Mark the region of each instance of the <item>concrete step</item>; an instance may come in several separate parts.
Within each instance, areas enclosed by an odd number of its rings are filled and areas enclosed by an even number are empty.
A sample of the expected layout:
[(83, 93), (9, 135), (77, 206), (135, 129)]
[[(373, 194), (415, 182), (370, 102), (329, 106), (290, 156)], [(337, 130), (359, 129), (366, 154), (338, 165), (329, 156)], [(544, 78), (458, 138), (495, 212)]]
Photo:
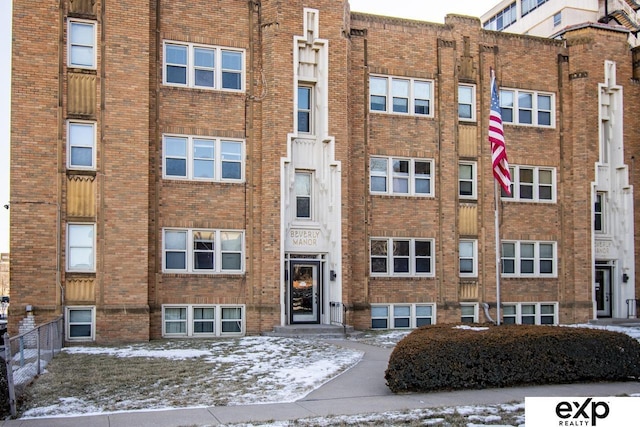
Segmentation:
[(616, 326), (640, 327), (640, 319), (636, 318), (602, 318), (598, 319), (593, 319), (589, 320), (589, 324), (605, 326), (607, 325)]
[(306, 338), (335, 338), (356, 337), (364, 334), (360, 331), (356, 331), (353, 327), (348, 325), (344, 326), (338, 325), (314, 324), (298, 324), (294, 325), (289, 325), (275, 326), (273, 331), (262, 332), (262, 335), (267, 336)]

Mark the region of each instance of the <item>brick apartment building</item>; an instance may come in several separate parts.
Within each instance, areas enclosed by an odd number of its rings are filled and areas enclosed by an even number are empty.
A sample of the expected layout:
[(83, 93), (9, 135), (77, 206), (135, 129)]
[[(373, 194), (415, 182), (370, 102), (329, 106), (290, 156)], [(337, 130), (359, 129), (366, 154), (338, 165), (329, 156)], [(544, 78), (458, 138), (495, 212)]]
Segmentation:
[(640, 177), (632, 168), (640, 150), (640, 54), (627, 45), (627, 31), (600, 24), (584, 25), (555, 40), (483, 30), (477, 18), (451, 15), (441, 24), (353, 13), (346, 0), (218, 0), (214, 1), (14, 0), (13, 31), (11, 170), (11, 283), (10, 332), (16, 333), (29, 305), (39, 323), (64, 314), (67, 341), (141, 341), (163, 337), (209, 337), (265, 333), (283, 325), (333, 323), (346, 306), (345, 322), (357, 328), (409, 328), (436, 322), (486, 322), (497, 316), (495, 190), (487, 132), (490, 100), (490, 68), (496, 69), (512, 180), (512, 195), (498, 197), (502, 262), (500, 280), (500, 322), (552, 324), (635, 316), (639, 216), (634, 188)]

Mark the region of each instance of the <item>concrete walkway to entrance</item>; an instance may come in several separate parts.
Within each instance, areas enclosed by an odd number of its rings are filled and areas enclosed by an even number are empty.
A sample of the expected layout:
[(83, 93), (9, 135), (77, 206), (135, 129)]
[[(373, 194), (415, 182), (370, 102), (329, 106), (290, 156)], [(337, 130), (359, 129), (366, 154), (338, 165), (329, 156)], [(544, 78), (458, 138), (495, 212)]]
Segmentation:
[(385, 386), (384, 373), (392, 350), (347, 340), (327, 340), (334, 344), (359, 350), (365, 353), (358, 364), (296, 402), (272, 404), (195, 408), (115, 413), (73, 417), (8, 420), (0, 423), (0, 427), (143, 427), (213, 426), (227, 424), (293, 420), (301, 418), (376, 413), (424, 408), (451, 407), (466, 405), (485, 405), (524, 401), (524, 397), (547, 397), (608, 396), (640, 394), (640, 382), (610, 383), (576, 384), (477, 390), (466, 390), (420, 394), (394, 394)]

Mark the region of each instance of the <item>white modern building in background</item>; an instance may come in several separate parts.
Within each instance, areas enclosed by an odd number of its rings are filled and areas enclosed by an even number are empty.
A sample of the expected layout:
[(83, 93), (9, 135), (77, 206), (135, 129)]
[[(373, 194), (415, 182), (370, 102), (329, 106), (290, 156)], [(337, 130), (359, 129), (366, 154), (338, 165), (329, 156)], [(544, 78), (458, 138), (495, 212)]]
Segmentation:
[(503, 0), (481, 16), (482, 25), (486, 29), (544, 37), (554, 37), (568, 28), (587, 23), (601, 23), (623, 27), (629, 31), (629, 43), (633, 46), (639, 45), (637, 34), (640, 29), (640, 20), (638, 14), (640, 3), (634, 0)]

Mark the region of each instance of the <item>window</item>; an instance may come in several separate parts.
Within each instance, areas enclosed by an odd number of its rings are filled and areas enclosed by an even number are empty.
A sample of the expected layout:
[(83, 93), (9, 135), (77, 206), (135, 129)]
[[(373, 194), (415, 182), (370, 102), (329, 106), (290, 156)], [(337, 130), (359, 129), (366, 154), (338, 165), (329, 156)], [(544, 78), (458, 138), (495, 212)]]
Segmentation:
[(556, 202), (556, 181), (554, 168), (548, 168), (511, 165), (510, 169), (511, 181), (511, 195), (507, 194), (504, 190), (500, 190), (502, 199), (524, 202)]
[(389, 326), (389, 306), (373, 306), (372, 304), (371, 310), (371, 314), (372, 320), (371, 325), (372, 329), (387, 329)]
[(521, 14), (523, 17), (529, 13), (533, 10), (537, 8), (541, 5), (547, 2), (549, 0), (521, 0)]
[(468, 121), (475, 121), (475, 86), (471, 85), (462, 85), (462, 84), (458, 86), (458, 114), (459, 120)]
[(508, 6), (502, 10), (492, 17), (487, 21), (483, 25), (484, 29), (500, 31), (506, 28), (512, 24), (517, 20), (516, 3), (515, 1)]
[(514, 241), (510, 242), (502, 241), (502, 276), (521, 277), (531, 276), (534, 277), (557, 277), (557, 265), (556, 242)]
[(458, 177), (459, 185), (458, 191), (460, 199), (477, 199), (477, 191), (476, 162), (459, 162), (459, 173)]
[(234, 230), (164, 229), (163, 234), (163, 272), (209, 273), (243, 273), (244, 231)]
[(95, 307), (66, 307), (66, 335), (68, 341), (93, 341), (95, 338)]
[(477, 240), (459, 240), (459, 273), (460, 277), (477, 277)]
[(96, 26), (95, 22), (70, 20), (68, 26), (68, 66), (71, 67), (92, 69), (96, 69)]
[(558, 325), (557, 303), (554, 302), (550, 303), (507, 303), (503, 304), (502, 313), (504, 324)]
[(415, 328), (426, 325), (430, 325), (435, 323), (435, 306), (432, 304), (371, 304), (371, 329), (406, 329)]
[(67, 156), (69, 169), (82, 169), (91, 170), (95, 169), (95, 123), (85, 122), (68, 122), (67, 133)]
[(163, 135), (163, 178), (168, 179), (182, 179), (195, 180), (240, 182), (244, 180), (244, 142), (239, 140), (173, 135)]
[(605, 194), (600, 192), (599, 191), (596, 195), (594, 210), (594, 232), (604, 233), (606, 231), (604, 217), (604, 212)]
[(377, 276), (434, 276), (433, 239), (373, 238), (370, 243), (370, 252), (371, 274)]
[(418, 80), (409, 78), (403, 78), (376, 76), (370, 76), (370, 110), (372, 111), (399, 114), (418, 115), (431, 116), (432, 83), (429, 81)]
[(371, 193), (378, 194), (404, 195), (417, 196), (433, 196), (432, 183), (432, 169), (433, 161), (424, 159), (411, 159), (379, 157), (372, 157), (370, 160), (370, 187)]
[(296, 207), (296, 219), (311, 219), (311, 197), (312, 191), (311, 187), (312, 179), (311, 180), (312, 174), (308, 172), (295, 172), (295, 185)]
[(411, 305), (393, 305), (393, 328), (409, 328), (411, 324)]
[(553, 23), (554, 27), (561, 25), (562, 21), (562, 12), (560, 11), (553, 15)]
[(95, 272), (95, 224), (75, 224), (68, 224), (67, 229), (67, 272)]
[(298, 88), (298, 119), (297, 128), (299, 133), (312, 133), (312, 87), (302, 86)]
[(192, 337), (207, 337), (231, 335), (235, 336), (244, 334), (244, 306), (210, 305), (187, 305), (163, 305), (162, 309), (163, 325), (163, 337), (183, 337), (187, 336)]
[(164, 69), (163, 84), (200, 88), (235, 91), (242, 91), (244, 78), (244, 52), (240, 50), (229, 49), (213, 46), (195, 45), (190, 43), (164, 42)]
[(478, 323), (479, 319), (478, 310), (478, 304), (474, 303), (472, 304), (461, 304), (461, 323)]
[(510, 123), (520, 125), (529, 125), (541, 127), (555, 127), (554, 98), (553, 94), (546, 94), (535, 92), (529, 92), (510, 89), (500, 89), (500, 95), (501, 117), (504, 123)]

